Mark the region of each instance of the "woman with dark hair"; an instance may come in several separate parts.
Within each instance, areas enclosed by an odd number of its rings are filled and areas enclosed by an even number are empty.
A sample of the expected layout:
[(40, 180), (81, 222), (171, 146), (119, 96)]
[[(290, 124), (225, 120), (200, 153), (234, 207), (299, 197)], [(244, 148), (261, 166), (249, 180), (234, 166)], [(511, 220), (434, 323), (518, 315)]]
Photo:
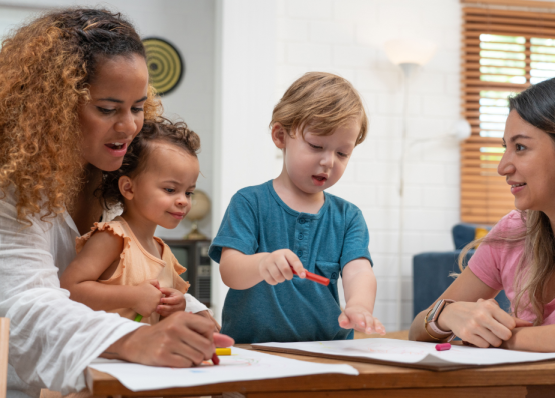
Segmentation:
[(162, 110), (149, 83), (144, 47), (133, 26), (119, 14), (97, 9), (70, 9), (48, 13), (15, 31), (2, 44), (0, 55), (0, 316), (11, 319), (9, 356), (8, 389), (11, 396), (24, 395), (38, 396), (42, 387), (68, 394), (85, 388), (83, 370), (96, 357), (118, 358), (144, 364), (179, 367), (187, 367), (212, 357), (215, 344), (229, 345), (233, 341), (226, 336), (215, 334), (213, 320), (183, 312), (173, 314), (157, 325), (147, 326), (104, 312), (96, 312), (81, 304), (70, 300), (67, 290), (60, 289), (59, 277), (75, 255), (75, 238), (89, 231), (94, 222), (109, 218), (94, 194), (102, 178), (102, 171), (119, 170), (128, 146), (141, 129), (145, 120), (156, 120)]
[[(509, 100), (510, 111), (506, 124), (503, 141), (506, 149), (498, 167), (499, 174), (505, 177), (515, 199), (516, 210), (503, 217), (485, 238), (471, 243), (462, 252), (458, 262), (462, 272), (453, 283), (430, 308), (420, 313), (414, 320), (410, 330), (410, 339), (422, 341), (446, 341), (456, 336), (469, 343), (482, 347), (492, 346), (518, 350), (542, 352), (555, 352), (555, 100), (555, 79), (550, 79), (529, 88)], [(503, 289), (512, 304), (510, 314), (502, 310), (493, 298)], [(467, 251), (480, 244), (464, 270), (462, 261)]]

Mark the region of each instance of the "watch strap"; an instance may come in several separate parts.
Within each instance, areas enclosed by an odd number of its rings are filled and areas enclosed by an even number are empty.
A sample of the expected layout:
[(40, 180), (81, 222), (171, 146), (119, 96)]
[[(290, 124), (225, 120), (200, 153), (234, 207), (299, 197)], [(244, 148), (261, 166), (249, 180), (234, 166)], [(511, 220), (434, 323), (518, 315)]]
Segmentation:
[[(435, 304), (429, 311), (425, 318), (425, 329), (429, 336), (436, 340), (440, 340), (449, 339), (446, 341), (451, 341), (455, 336), (452, 331), (445, 331), (439, 328), (437, 321), (442, 311), (448, 303), (449, 304), (456, 302), (450, 299), (442, 299)], [(428, 329), (428, 326), (435, 335), (436, 336), (432, 335)]]

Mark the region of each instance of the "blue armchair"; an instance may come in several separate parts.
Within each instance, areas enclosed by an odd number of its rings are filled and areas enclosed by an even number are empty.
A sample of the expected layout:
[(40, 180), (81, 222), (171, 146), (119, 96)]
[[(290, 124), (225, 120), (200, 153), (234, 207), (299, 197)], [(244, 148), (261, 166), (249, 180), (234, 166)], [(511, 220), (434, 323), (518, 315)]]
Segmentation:
[[(455, 247), (455, 251), (445, 252), (431, 252), (418, 254), (413, 257), (413, 306), (414, 317), (419, 313), (429, 307), (447, 288), (455, 279), (449, 275), (454, 272), (459, 273), (458, 258), (461, 251), (467, 244), (474, 240), (477, 226), (468, 224), (458, 224), (453, 227), (452, 232)], [(503, 290), (497, 295), (496, 299), (500, 307), (508, 311), (510, 307), (510, 303)], [(466, 258), (467, 262), (474, 253), (474, 250), (467, 252)]]

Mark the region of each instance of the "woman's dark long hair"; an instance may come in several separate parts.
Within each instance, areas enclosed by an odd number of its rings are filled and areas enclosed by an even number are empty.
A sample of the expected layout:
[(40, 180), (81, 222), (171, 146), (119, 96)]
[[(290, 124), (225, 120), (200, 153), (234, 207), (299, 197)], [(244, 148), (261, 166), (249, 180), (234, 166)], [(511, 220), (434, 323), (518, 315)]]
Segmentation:
[[(525, 253), (519, 267), (515, 283), (516, 294), (514, 307), (517, 314), (519, 305), (523, 297), (530, 303), (536, 316), (536, 324), (543, 323), (543, 311), (546, 304), (544, 297), (547, 285), (555, 271), (555, 240), (549, 217), (543, 211), (526, 210), (526, 220)], [(555, 148), (555, 77), (532, 86), (516, 96), (509, 99), (510, 111), (515, 110), (523, 120), (546, 133), (553, 141)]]
[[(541, 325), (544, 320), (543, 309), (547, 303), (544, 299), (544, 293), (555, 272), (555, 240), (549, 217), (543, 211), (523, 210), (521, 216), (525, 227), (520, 231), (513, 231), (504, 236), (487, 236), (466, 246), (459, 257), (459, 265), (462, 271), (465, 254), (472, 248), (481, 243), (488, 244), (513, 244), (524, 245), (524, 254), (520, 259), (514, 281), (515, 297), (513, 304), (514, 312), (517, 317), (521, 309), (529, 305), (536, 317), (534, 324)], [(522, 119), (531, 125), (545, 132), (552, 140), (555, 149), (555, 77), (532, 86), (515, 96), (509, 99), (509, 111), (516, 111)]]

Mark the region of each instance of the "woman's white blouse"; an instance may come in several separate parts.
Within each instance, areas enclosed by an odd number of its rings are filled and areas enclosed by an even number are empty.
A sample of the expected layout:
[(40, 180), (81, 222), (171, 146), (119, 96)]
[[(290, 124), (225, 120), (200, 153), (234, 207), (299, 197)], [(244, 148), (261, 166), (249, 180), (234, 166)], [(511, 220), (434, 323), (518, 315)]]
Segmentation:
[[(75, 256), (75, 238), (80, 235), (75, 224), (68, 213), (41, 221), (38, 215), (32, 218), (33, 226), (27, 227), (16, 220), (17, 213), (13, 194), (9, 193), (0, 201), (0, 317), (10, 318), (8, 390), (18, 390), (32, 396), (39, 396), (41, 388), (60, 391), (64, 394), (85, 389), (84, 371), (91, 361), (99, 356), (108, 347), (123, 336), (144, 325), (122, 318), (117, 314), (95, 311), (82, 304), (70, 300), (68, 291), (60, 288), (59, 277)], [(187, 305), (192, 304), (188, 311), (196, 312), (207, 308), (199, 303), (193, 304), (192, 297), (187, 297)]]

